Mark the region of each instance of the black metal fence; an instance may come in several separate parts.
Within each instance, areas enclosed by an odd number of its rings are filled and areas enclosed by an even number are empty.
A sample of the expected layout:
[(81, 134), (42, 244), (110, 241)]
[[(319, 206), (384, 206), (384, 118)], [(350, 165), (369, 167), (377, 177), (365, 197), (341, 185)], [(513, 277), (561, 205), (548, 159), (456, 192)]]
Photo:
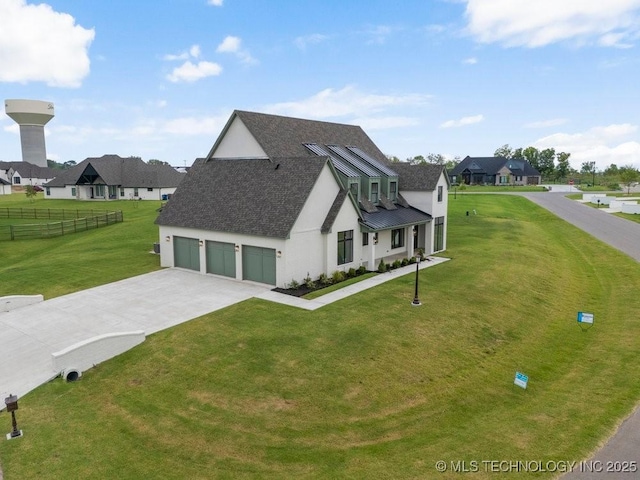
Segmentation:
[(62, 221), (33, 224), (24, 224), (0, 226), (0, 240), (11, 240), (47, 238), (65, 235), (102, 227), (124, 221), (122, 211), (81, 210), (61, 209), (6, 208), (0, 208), (0, 218), (15, 219), (49, 219)]

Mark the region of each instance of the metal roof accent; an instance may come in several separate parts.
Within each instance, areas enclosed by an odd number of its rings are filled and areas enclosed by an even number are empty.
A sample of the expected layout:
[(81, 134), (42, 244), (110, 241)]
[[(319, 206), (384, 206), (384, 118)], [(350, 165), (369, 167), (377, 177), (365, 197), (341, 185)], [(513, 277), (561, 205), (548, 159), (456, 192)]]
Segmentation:
[(308, 149), (315, 154), (319, 156), (329, 157), (331, 160), (334, 167), (340, 172), (350, 178), (362, 176), (353, 168), (346, 162), (327, 151), (323, 148), (315, 143), (304, 143), (303, 145)]
[(346, 148), (383, 173), (388, 176), (393, 176), (397, 177), (398, 175), (395, 171), (390, 168), (374, 158), (358, 147), (354, 146), (347, 146)]
[(362, 222), (363, 226), (373, 231), (387, 230), (412, 225), (428, 223), (432, 220), (433, 216), (412, 207), (400, 208), (393, 210), (388, 210), (378, 209), (378, 211), (373, 213), (369, 213), (365, 211), (362, 212)]
[(366, 175), (370, 177), (381, 177), (381, 172), (378, 170), (372, 167), (369, 163), (354, 155), (341, 146), (333, 144), (328, 144), (327, 147), (334, 153), (338, 155), (345, 160), (354, 167), (361, 171)]

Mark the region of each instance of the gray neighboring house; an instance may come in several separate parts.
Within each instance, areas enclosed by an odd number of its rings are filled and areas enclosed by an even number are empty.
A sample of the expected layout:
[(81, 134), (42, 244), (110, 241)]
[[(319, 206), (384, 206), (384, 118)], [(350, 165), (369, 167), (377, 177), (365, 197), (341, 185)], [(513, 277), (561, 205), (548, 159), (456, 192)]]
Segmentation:
[(11, 183), (8, 181), (2, 178), (0, 178), (0, 195), (7, 195), (12, 193), (11, 187)]
[(175, 191), (177, 187), (184, 178), (185, 174), (177, 172), (174, 168), (168, 165), (150, 165), (137, 157), (123, 158), (117, 155), (105, 155), (98, 158), (87, 158), (75, 166), (62, 172), (53, 180), (45, 184), (45, 198), (58, 199), (103, 200), (133, 199), (138, 200), (167, 200)]
[(527, 160), (509, 159), (502, 157), (473, 157), (467, 156), (453, 169), (449, 173), (450, 180), (452, 184), (481, 185), (485, 184), (492, 185), (539, 185), (541, 182), (541, 173), (531, 165)]
[(0, 161), (0, 179), (4, 179), (12, 185), (19, 186), (33, 185), (41, 186), (45, 183), (55, 178), (57, 170), (47, 167), (43, 167), (27, 162), (4, 162)]
[(158, 217), (161, 259), (161, 266), (186, 268), (201, 272), (284, 287), (289, 283), (362, 266), (375, 271), (379, 262), (414, 256), (418, 248), (429, 254), (446, 249), (447, 175), (442, 167), (401, 169), (416, 178), (404, 180), (394, 164), (388, 164), (385, 156), (360, 127), (235, 110), (206, 158), (197, 160)]

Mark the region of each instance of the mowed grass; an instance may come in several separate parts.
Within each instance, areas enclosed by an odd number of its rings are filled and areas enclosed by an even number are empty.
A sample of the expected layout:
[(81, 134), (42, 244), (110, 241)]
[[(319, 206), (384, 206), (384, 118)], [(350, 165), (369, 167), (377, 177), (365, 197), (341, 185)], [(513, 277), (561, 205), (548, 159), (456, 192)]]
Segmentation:
[[(153, 243), (158, 241), (158, 228), (154, 224), (161, 202), (149, 201), (110, 201), (106, 202), (44, 199), (41, 194), (32, 202), (23, 194), (0, 195), (0, 207), (39, 209), (123, 210), (124, 222), (84, 232), (54, 238), (11, 241), (0, 241), (0, 296), (11, 295), (42, 294), (47, 299), (159, 269), (159, 257), (149, 253), (153, 248)], [(43, 223), (41, 219), (25, 221), (2, 219), (2, 225), (13, 223)]]
[[(640, 398), (640, 294), (640, 270), (637, 263), (518, 196), (472, 195), (450, 199), (449, 244), (446, 254), (452, 261), (420, 271), (420, 307), (412, 307), (414, 275), (402, 277), (311, 313), (255, 298), (151, 336), (140, 346), (86, 372), (78, 383), (52, 381), (21, 399), (18, 421), (26, 436), (18, 440), (0, 442), (0, 456), (6, 479), (113, 478), (211, 479), (264, 478), (284, 479), (460, 478), (461, 474), (436, 472), (435, 462), (507, 460), (534, 461), (582, 460), (611, 434)], [(583, 332), (575, 322), (578, 310), (595, 313), (595, 325)], [(530, 376), (526, 391), (512, 384), (516, 369)], [(464, 478), (495, 478), (482, 469)], [(501, 473), (499, 478), (521, 478), (523, 473)], [(554, 471), (529, 476), (550, 479)]]

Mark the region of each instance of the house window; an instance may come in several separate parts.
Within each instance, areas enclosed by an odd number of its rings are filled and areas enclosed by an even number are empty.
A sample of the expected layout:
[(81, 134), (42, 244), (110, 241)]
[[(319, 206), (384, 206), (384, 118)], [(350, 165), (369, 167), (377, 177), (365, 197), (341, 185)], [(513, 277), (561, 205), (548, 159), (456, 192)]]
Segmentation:
[(154, 189), (150, 187), (148, 188), (147, 189), (148, 192), (152, 192), (153, 190)]
[(109, 198), (112, 199), (116, 199), (117, 189), (118, 188), (114, 185), (110, 185), (108, 188), (109, 192)]
[(508, 176), (500, 176), (500, 184), (507, 184), (508, 182)]
[(124, 197), (125, 195), (125, 190), (124, 188), (120, 188), (120, 197)]
[(444, 248), (444, 217), (436, 217), (434, 224), (434, 251), (442, 251)]
[(438, 202), (442, 202), (443, 198), (443, 186), (438, 186), (437, 195), (437, 200)]
[(397, 198), (397, 182), (390, 182), (390, 200), (395, 201)]
[(99, 184), (95, 186), (96, 196), (100, 197), (104, 197), (104, 186), (103, 184)]
[(134, 189), (133, 195), (134, 197), (138, 197), (138, 189), (136, 186)]
[(46, 187), (45, 192), (46, 190), (46, 195), (49, 196), (50, 196), (50, 187)]
[(367, 232), (363, 232), (362, 235), (362, 246), (368, 246), (369, 244), (369, 233)]
[(404, 246), (404, 229), (394, 229), (396, 230), (392, 230), (392, 243), (391, 247), (394, 248), (399, 248)]
[(72, 197), (76, 197), (77, 193), (76, 191), (76, 187), (72, 187), (71, 190), (71, 195)]
[(353, 229), (348, 231), (338, 232), (338, 265), (349, 263), (353, 261)]
[(349, 186), (351, 192), (355, 200), (358, 201), (358, 195), (359, 187), (358, 183), (351, 183)]
[(21, 178), (17, 176), (15, 177), (14, 178), (13, 183), (16, 184), (16, 185), (21, 183)]
[(378, 202), (378, 183), (372, 183), (371, 186), (371, 196), (370, 201), (375, 204), (376, 203)]

